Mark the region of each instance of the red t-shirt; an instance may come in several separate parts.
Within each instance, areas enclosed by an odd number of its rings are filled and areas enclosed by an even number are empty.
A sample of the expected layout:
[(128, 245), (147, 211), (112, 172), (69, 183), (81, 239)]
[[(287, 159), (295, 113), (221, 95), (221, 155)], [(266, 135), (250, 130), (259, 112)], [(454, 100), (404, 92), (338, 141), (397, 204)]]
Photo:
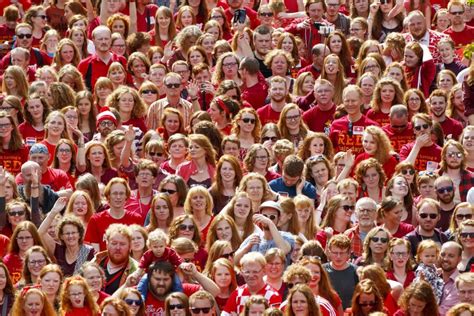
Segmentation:
[(265, 105), (265, 101), (267, 97), (268, 93), (268, 86), (265, 80), (263, 79), (253, 86), (248, 88), (246, 87), (242, 88), (241, 99), (248, 102), (253, 108), (257, 110)]
[(389, 138), (391, 142), (392, 146), (396, 152), (400, 152), (402, 146), (415, 140), (415, 137), (413, 132), (413, 128), (410, 122), (408, 125), (406, 129), (401, 132), (397, 130), (392, 129), (391, 125), (390, 124), (383, 127), (382, 128)]
[(384, 113), (381, 111), (379, 111), (377, 112), (372, 109), (369, 109), (366, 115), (368, 118), (378, 123), (380, 126), (384, 126), (390, 123), (389, 113)]
[(268, 123), (277, 123), (280, 117), (281, 112), (277, 112), (271, 107), (271, 103), (266, 105), (258, 109), (257, 112), (258, 115), (262, 125), (263, 126)]
[[(158, 6), (154, 4), (148, 4), (147, 6), (146, 4), (143, 14), (139, 13), (137, 9), (137, 16), (136, 20), (137, 26), (137, 31), (140, 32), (148, 32), (152, 30), (153, 29), (156, 22), (155, 20), (155, 16), (158, 9)], [(125, 15), (130, 16), (129, 9), (128, 5), (124, 10), (120, 11)]]
[(304, 122), (305, 122), (310, 130), (316, 132), (321, 132), (327, 135), (329, 134), (331, 125), (334, 120), (334, 115), (336, 110), (336, 106), (334, 106), (328, 111), (322, 111), (317, 105), (304, 112), (302, 117)]
[(352, 123), (352, 135), (350, 135), (349, 128), (349, 124), (348, 115), (334, 121), (333, 122), (330, 129), (330, 134), (329, 136), (334, 146), (335, 152), (346, 151), (352, 148), (352, 153), (356, 155), (363, 151), (362, 144), (362, 135), (364, 131), (365, 127), (373, 125), (379, 126), (379, 124), (367, 118), (364, 114), (358, 121)]
[[(436, 144), (434, 142), (432, 146), (426, 147), (422, 147), (415, 161), (415, 169), (418, 171), (422, 171), (427, 170), (428, 163), (430, 166), (430, 170), (434, 170), (438, 169), (438, 165), (441, 160), (441, 156), (442, 148)], [(401, 161), (405, 160), (413, 149), (415, 144), (414, 142), (404, 145), (400, 151), (400, 159)]]
[(19, 149), (14, 151), (2, 149), (4, 150), (0, 154), (0, 165), (7, 171), (14, 175), (20, 174), (22, 164), (28, 160), (29, 149), (25, 146), (23, 147)]
[(462, 32), (456, 32), (452, 30), (451, 26), (442, 33), (448, 34), (455, 43), (457, 47), (458, 48), (462, 46), (465, 46), (474, 42), (474, 27), (473, 27), (466, 25)]
[(184, 262), (184, 261), (172, 248), (166, 247), (164, 252), (162, 256), (157, 258), (151, 250), (147, 250), (143, 255), (140, 260), (139, 264), (139, 268), (144, 269), (146, 270), (152, 263), (157, 261), (160, 262), (169, 261), (175, 268), (176, 269), (180, 264)]
[(45, 133), (44, 129), (40, 131), (36, 130), (31, 124), (25, 121), (18, 126), (19, 131), (26, 143), (28, 137), (30, 137), (34, 138), (36, 143), (37, 143), (41, 142), (44, 138), (45, 137)]
[[(463, 127), (461, 123), (460, 122), (449, 117), (445, 117), (447, 118), (442, 122), (440, 122), (440, 124), (443, 130), (444, 135), (446, 136), (451, 134), (453, 139), (458, 141), (460, 136), (463, 131)], [(474, 29), (473, 27), (473, 31), (474, 33)]]
[(164, 170), (165, 171), (170, 174), (174, 174), (176, 173), (176, 169), (174, 169), (170, 166), (169, 161), (170, 160), (168, 160), (164, 162), (160, 165), (160, 169)]
[(99, 77), (106, 77), (108, 72), (109, 67), (112, 62), (120, 62), (126, 70), (127, 61), (126, 61), (125, 57), (117, 55), (114, 53), (112, 53), (112, 56), (106, 65), (96, 54), (94, 54), (84, 59), (79, 63), (77, 67), (79, 71), (82, 75), (87, 85), (87, 79), (88, 81), (87, 74), (90, 69), (90, 81), (91, 87), (87, 87), (93, 90), (96, 82)]
[[(165, 302), (155, 298), (149, 291), (145, 300), (145, 316), (165, 316)], [(203, 288), (199, 285), (187, 283), (182, 284), (184, 294), (189, 297), (194, 293), (202, 289)]]
[[(249, 298), (252, 295), (249, 290), (246, 284), (239, 287), (232, 292), (223, 311), (222, 312), (221, 316), (228, 316), (234, 313), (241, 314), (244, 308), (245, 303)], [(270, 306), (278, 308), (282, 302), (282, 298), (279, 294), (274, 288), (267, 284), (255, 294), (260, 295), (266, 298)]]
[[(48, 161), (48, 165), (51, 165), (53, 162), (57, 145), (51, 144), (47, 139), (43, 139), (40, 143), (44, 144), (48, 149), (48, 151), (50, 154), (50, 158)], [(77, 145), (74, 144), (75, 149), (77, 153), (77, 149), (78, 151)]]
[(126, 126), (131, 125), (138, 128), (145, 134), (148, 130), (146, 126), (144, 117), (140, 118), (134, 118), (124, 122), (122, 122), (122, 125)]
[[(398, 160), (395, 156), (391, 156), (382, 166), (386, 176), (387, 180), (389, 180), (392, 176), (394, 174), (396, 165), (398, 164)], [(361, 152), (356, 158), (353, 167), (353, 173), (356, 168), (358, 164), (362, 161), (370, 158), (373, 157), (373, 156), (365, 152)]]
[[(247, 17), (249, 18), (250, 24), (251, 29), (253, 30), (258, 26), (260, 25), (260, 21), (259, 21), (257, 12), (250, 8), (246, 7), (242, 7), (246, 12)], [(227, 18), (227, 21), (229, 21), (229, 24), (232, 24), (233, 15), (234, 15), (230, 10), (230, 8), (226, 8), (228, 9), (225, 9), (225, 14)]]
[[(42, 174), (41, 184), (45, 185), (49, 185), (53, 191), (59, 191), (63, 189), (72, 189), (72, 185), (67, 174), (62, 170), (48, 167), (45, 173)], [(24, 184), (21, 172), (16, 176), (15, 180), (18, 185)]]
[(392, 237), (400, 238), (404, 238), (407, 234), (414, 230), (415, 228), (414, 226), (408, 223), (402, 222), (401, 221), (397, 231)]
[(8, 236), (1, 234), (0, 235), (0, 253), (1, 257), (4, 257), (6, 255), (9, 243), (10, 243), (10, 240)]
[(22, 276), (23, 265), (23, 261), (18, 254), (8, 253), (3, 259), (4, 264), (7, 266), (9, 272), (12, 279), (12, 283), (15, 284), (19, 282)]
[(85, 235), (84, 240), (89, 243), (97, 243), (100, 247), (100, 251), (106, 250), (105, 236), (105, 232), (108, 227), (112, 224), (118, 223), (121, 224), (130, 225), (134, 224), (143, 225), (143, 219), (138, 215), (129, 211), (125, 211), (124, 216), (120, 219), (116, 219), (111, 216), (109, 210), (94, 214), (91, 218), (90, 218)]

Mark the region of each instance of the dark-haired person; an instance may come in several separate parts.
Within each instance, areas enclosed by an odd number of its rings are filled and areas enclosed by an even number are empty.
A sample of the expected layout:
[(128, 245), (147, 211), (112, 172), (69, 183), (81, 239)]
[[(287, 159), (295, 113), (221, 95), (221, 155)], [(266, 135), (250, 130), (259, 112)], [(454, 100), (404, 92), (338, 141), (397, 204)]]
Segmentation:
[(294, 197), (299, 194), (303, 194), (307, 196), (312, 199), (316, 199), (316, 190), (314, 186), (304, 178), (303, 170), (305, 165), (302, 159), (295, 155), (291, 155), (286, 157), (283, 163), (282, 177), (272, 180), (269, 184), (270, 188), (275, 192), (281, 195), (285, 196)]
[(265, 79), (260, 71), (259, 61), (255, 58), (248, 57), (243, 59), (240, 63), (239, 67), (239, 71), (243, 83), (242, 88), (242, 92), (241, 96), (242, 100), (246, 101), (251, 104), (253, 108), (257, 110), (265, 105), (265, 101), (267, 98), (269, 86)]

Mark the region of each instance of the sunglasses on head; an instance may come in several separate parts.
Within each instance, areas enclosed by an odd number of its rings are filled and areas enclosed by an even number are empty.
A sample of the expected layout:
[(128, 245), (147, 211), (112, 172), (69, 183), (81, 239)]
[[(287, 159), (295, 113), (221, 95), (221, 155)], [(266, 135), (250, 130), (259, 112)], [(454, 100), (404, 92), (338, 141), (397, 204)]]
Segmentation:
[(204, 308), (191, 308), (191, 313), (196, 314), (205, 313), (205, 314), (210, 312), (211, 308), (212, 307), (206, 307)]
[(407, 174), (413, 175), (415, 174), (415, 170), (411, 169), (405, 169), (400, 172), (404, 175), (408, 175)]
[(353, 211), (355, 210), (355, 206), (353, 205), (344, 205), (341, 207), (345, 210), (343, 211)]
[(472, 214), (457, 214), (456, 217), (457, 220), (461, 220), (470, 219), (472, 218)]
[(161, 189), (160, 193), (161, 192), (162, 193), (173, 194), (177, 192), (176, 190), (168, 189)]
[(25, 213), (25, 211), (10, 211), (12, 212), (8, 212), (9, 216), (23, 216)]
[(32, 36), (33, 35), (29, 33), (27, 34), (19, 34), (18, 33), (17, 38), (22, 39), (26, 39), (24, 38), (30, 39)]
[(190, 225), (180, 224), (179, 226), (179, 230), (186, 230), (193, 231), (195, 227), (194, 225)]
[(257, 119), (249, 118), (242, 118), (242, 120), (244, 123), (248, 123), (255, 124), (256, 120)]
[(181, 85), (181, 83), (169, 83), (165, 84), (166, 87), (171, 89), (174, 88), (179, 88)]
[(389, 239), (384, 237), (372, 237), (371, 240), (372, 241), (376, 243), (380, 241), (380, 242), (385, 244), (386, 243), (387, 243)]
[(126, 299), (124, 300), (126, 304), (132, 306), (132, 305), (139, 306), (142, 304), (142, 300), (138, 299), (139, 300), (130, 299)]
[(419, 214), (420, 218), (425, 219), (429, 217), (431, 219), (436, 219), (438, 216), (438, 214), (429, 213), (431, 214), (429, 214), (425, 213), (421, 213)]
[(460, 233), (460, 237), (463, 238), (469, 238), (474, 239), (474, 232), (468, 233), (470, 232), (463, 232), (465, 233)]
[(438, 194), (449, 193), (453, 192), (454, 188), (451, 186), (447, 186), (449, 187), (443, 187), (436, 190)]
[(425, 122), (425, 124), (414, 126), (414, 129), (417, 131), (421, 131), (422, 129), (424, 130), (429, 128), (429, 124), (426, 124)]
[(186, 307), (182, 304), (170, 304), (168, 307), (169, 310), (179, 309), (183, 309)]

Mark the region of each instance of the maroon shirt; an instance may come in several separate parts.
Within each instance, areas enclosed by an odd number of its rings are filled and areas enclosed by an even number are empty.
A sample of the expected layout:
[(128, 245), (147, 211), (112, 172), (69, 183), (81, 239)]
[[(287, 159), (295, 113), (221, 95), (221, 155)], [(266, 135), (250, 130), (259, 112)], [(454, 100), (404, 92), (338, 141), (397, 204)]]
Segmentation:
[[(426, 147), (421, 148), (415, 161), (415, 169), (418, 171), (422, 171), (426, 170), (429, 161), (433, 170), (438, 168), (438, 165), (441, 160), (441, 154), (442, 148), (434, 142), (432, 146)], [(400, 151), (400, 160), (403, 161), (408, 157), (410, 153), (413, 149), (416, 143), (414, 142), (404, 145)]]
[(111, 63), (116, 61), (121, 63), (124, 67), (126, 69), (127, 62), (125, 57), (117, 55), (113, 52), (108, 64), (106, 64), (95, 54), (92, 55), (84, 59), (79, 63), (77, 68), (82, 75), (84, 80), (86, 81), (86, 85), (90, 84), (89, 88), (93, 91), (95, 84), (99, 77), (106, 77)]
[(280, 112), (278, 112), (274, 111), (270, 104), (267, 104), (257, 110), (257, 113), (261, 122), (262, 127), (263, 126), (268, 123), (277, 123), (280, 117)]
[(383, 127), (382, 128), (389, 138), (393, 147), (396, 152), (400, 152), (401, 148), (406, 144), (411, 142), (415, 140), (414, 132), (413, 131), (413, 127), (411, 123), (408, 123), (408, 125), (406, 129), (400, 132), (397, 130), (392, 129), (392, 128), (390, 124)]
[(253, 108), (257, 110), (265, 105), (265, 101), (267, 97), (269, 87), (264, 78), (263, 75), (259, 74), (259, 82), (251, 87), (242, 87), (241, 99), (248, 102)]
[(439, 122), (443, 130), (444, 135), (446, 136), (451, 134), (452, 135), (452, 139), (459, 140), (460, 135), (463, 131), (463, 127), (461, 123), (460, 122), (449, 117), (445, 117), (447, 118), (443, 122)]
[(349, 125), (348, 115), (334, 121), (333, 122), (330, 128), (330, 134), (329, 136), (333, 144), (335, 152), (343, 151), (345, 152), (350, 149), (352, 149), (352, 154), (357, 155), (363, 151), (362, 144), (362, 135), (365, 127), (373, 125), (378, 126), (380, 125), (363, 115), (358, 121), (352, 123), (352, 130), (349, 129)]
[(336, 109), (335, 105), (328, 111), (323, 111), (316, 105), (303, 113), (303, 120), (307, 125), (310, 130), (316, 132), (322, 132), (328, 134), (330, 130), (332, 122), (334, 121), (334, 116)]

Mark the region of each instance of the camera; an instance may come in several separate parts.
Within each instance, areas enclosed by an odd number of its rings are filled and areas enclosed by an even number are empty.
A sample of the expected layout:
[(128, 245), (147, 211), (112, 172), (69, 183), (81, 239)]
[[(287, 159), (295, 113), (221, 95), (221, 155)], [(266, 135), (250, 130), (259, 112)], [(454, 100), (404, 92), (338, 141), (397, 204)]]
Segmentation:
[(234, 11), (233, 23), (237, 23), (244, 24), (246, 19), (246, 11), (243, 9), (238, 9)]
[(322, 26), (325, 24), (318, 22), (314, 22), (313, 24), (315, 28), (319, 31), (321, 27)]

